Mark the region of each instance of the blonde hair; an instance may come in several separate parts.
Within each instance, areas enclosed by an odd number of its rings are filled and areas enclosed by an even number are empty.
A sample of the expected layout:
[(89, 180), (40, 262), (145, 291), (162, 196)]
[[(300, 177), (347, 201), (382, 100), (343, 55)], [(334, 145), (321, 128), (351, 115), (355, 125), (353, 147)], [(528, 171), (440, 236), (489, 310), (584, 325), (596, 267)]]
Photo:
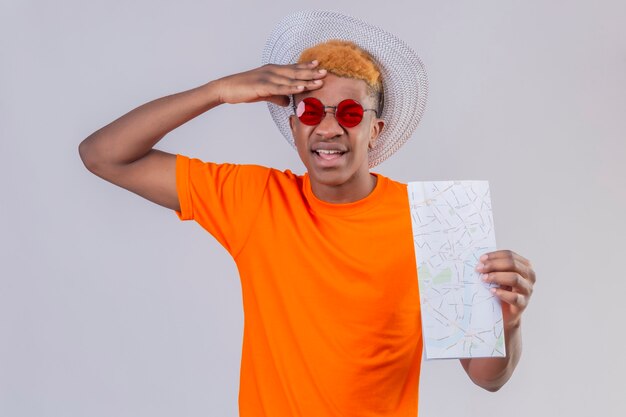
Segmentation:
[(298, 63), (309, 62), (315, 60), (319, 61), (318, 67), (326, 69), (329, 72), (341, 77), (345, 77), (363, 80), (367, 83), (370, 95), (376, 96), (381, 95), (383, 90), (381, 74), (374, 61), (371, 55), (352, 42), (343, 40), (329, 40), (304, 50), (301, 54)]

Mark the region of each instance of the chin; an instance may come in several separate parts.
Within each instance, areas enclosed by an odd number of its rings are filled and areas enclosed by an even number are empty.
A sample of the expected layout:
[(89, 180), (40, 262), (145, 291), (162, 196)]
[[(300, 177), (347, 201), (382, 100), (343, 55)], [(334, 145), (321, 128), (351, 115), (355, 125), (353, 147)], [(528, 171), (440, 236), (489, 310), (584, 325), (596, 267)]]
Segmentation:
[(321, 185), (332, 187), (345, 185), (359, 176), (359, 169), (355, 167), (344, 167), (322, 168), (314, 166), (307, 167), (307, 171), (311, 180)]
[(332, 187), (336, 186), (340, 186), (348, 182), (351, 176), (345, 173), (337, 172), (322, 172), (308, 171), (309, 175), (313, 181), (319, 184)]

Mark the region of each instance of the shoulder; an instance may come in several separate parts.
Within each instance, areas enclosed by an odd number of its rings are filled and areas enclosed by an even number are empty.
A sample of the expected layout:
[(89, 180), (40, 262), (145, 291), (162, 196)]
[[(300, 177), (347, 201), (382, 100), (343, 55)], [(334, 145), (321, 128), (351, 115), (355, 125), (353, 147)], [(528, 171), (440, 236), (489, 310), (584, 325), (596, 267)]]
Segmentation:
[(261, 165), (253, 164), (237, 163), (225, 162), (207, 161), (201, 158), (177, 154), (177, 165), (187, 165), (192, 169), (198, 171), (229, 172), (235, 172), (248, 173), (260, 175), (270, 175), (280, 177), (290, 178), (294, 176), (289, 170), (281, 171), (277, 169)]
[(206, 161), (200, 158), (177, 154), (177, 164), (179, 168), (179, 172), (186, 174), (192, 179), (209, 180), (220, 182), (235, 182), (250, 186), (264, 186), (270, 183), (284, 187), (290, 184), (297, 185), (301, 183), (302, 176), (295, 174), (290, 170), (281, 170), (274, 168), (256, 164)]
[(372, 174), (376, 175), (379, 181), (383, 183), (385, 187), (388, 191), (406, 192), (407, 188), (407, 184), (390, 178), (383, 175), (379, 173), (372, 172)]

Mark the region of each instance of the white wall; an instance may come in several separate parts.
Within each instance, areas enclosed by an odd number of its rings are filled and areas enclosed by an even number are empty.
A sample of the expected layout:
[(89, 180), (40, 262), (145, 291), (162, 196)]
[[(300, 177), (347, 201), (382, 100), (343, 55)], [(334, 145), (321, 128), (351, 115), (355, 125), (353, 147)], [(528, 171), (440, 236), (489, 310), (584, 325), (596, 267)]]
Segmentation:
[[(410, 143), (377, 170), (398, 180), (487, 179), (491, 183), (498, 247), (512, 249), (533, 261), (539, 279), (523, 322), (524, 356), (514, 376), (500, 392), (492, 394), (473, 386), (457, 362), (425, 363), (421, 381), (420, 416), (622, 416), (626, 414), (623, 349), (625, 274), (626, 145), (626, 3), (622, 1), (372, 1), (263, 2), (262, 8), (250, 1), (36, 1), (1, 0), (0, 13), (0, 415), (13, 417), (58, 416), (236, 416), (243, 312), (237, 270), (226, 252), (197, 224), (179, 221), (174, 213), (89, 174), (78, 157), (77, 144), (94, 131), (142, 103), (259, 65), (262, 47), (274, 24), (287, 13), (308, 6), (346, 11), (397, 34), (418, 51), (429, 73), (430, 95), (424, 119)], [(303, 171), (302, 164), (275, 128), (263, 103), (219, 107), (170, 133), (157, 148), (213, 161), (250, 162)]]

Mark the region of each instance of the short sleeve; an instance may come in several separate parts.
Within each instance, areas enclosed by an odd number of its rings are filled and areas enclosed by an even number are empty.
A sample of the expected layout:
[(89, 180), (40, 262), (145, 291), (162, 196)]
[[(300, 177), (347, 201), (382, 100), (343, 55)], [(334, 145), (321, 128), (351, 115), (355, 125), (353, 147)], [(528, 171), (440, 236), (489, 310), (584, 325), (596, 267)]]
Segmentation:
[(176, 186), (181, 211), (174, 210), (181, 221), (194, 220), (210, 233), (234, 256), (242, 249), (254, 222), (266, 188), (270, 172), (269, 168), (254, 165), (218, 164), (177, 154), (176, 159)]

